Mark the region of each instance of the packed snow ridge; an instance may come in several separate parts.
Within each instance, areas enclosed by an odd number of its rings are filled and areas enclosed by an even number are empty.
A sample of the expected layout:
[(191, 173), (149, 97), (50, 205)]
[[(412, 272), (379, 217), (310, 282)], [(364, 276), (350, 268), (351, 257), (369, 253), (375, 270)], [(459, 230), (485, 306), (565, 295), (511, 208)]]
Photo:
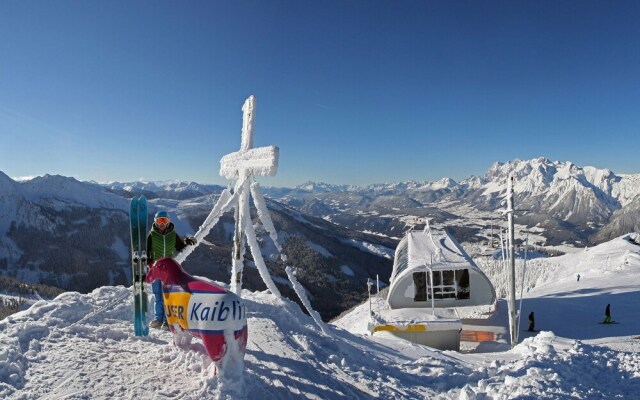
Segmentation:
[[(387, 334), (371, 336), (360, 329), (368, 320), (368, 301), (327, 327), (330, 335), (324, 334), (296, 304), (266, 292), (241, 292), (248, 310), (249, 339), (244, 364), (244, 373), (212, 375), (213, 369), (201, 344), (195, 340), (185, 349), (174, 347), (169, 332), (153, 331), (149, 337), (134, 337), (132, 330), (131, 287), (103, 287), (86, 294), (67, 292), (50, 301), (40, 300), (28, 309), (0, 321), (0, 399), (50, 398), (199, 399), (205, 398), (226, 399), (365, 399), (380, 398), (425, 399), (587, 398), (591, 399), (636, 398), (640, 390), (640, 323), (637, 312), (640, 293), (637, 287), (640, 271), (637, 236), (626, 235), (601, 245), (558, 258), (538, 259), (531, 272), (538, 277), (525, 293), (523, 313), (535, 310), (540, 333), (524, 333), (514, 350), (506, 342), (506, 304), (501, 300), (495, 313), (463, 321), (464, 329), (495, 331), (496, 341), (481, 343), (465, 343), (466, 352), (441, 351), (403, 341)], [(612, 304), (612, 315), (619, 325), (598, 325), (607, 303)], [(375, 298), (374, 307), (382, 300)]]

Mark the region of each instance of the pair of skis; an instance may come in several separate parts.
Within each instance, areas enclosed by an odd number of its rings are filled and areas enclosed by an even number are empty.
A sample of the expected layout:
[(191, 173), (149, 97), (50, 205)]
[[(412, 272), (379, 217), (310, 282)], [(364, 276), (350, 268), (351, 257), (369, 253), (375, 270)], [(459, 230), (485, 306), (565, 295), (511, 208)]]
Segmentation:
[(149, 330), (147, 322), (148, 307), (147, 306), (147, 295), (144, 285), (144, 277), (146, 273), (147, 263), (147, 253), (146, 245), (147, 241), (148, 221), (147, 200), (143, 195), (139, 198), (133, 197), (130, 207), (130, 222), (132, 261), (133, 296), (134, 314), (134, 326), (135, 336), (145, 336), (149, 334)]

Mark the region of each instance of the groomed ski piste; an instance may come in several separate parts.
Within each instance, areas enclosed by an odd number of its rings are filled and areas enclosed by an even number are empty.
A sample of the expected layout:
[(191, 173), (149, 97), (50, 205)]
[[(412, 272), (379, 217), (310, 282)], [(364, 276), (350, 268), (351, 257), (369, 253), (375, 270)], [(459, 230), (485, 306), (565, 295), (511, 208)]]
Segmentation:
[[(537, 334), (526, 332), (526, 317), (521, 323), (520, 343), (512, 350), (507, 343), (506, 303), (501, 299), (496, 313), (486, 319), (465, 320), (465, 329), (487, 329), (496, 332), (496, 340), (478, 345), (463, 344), (463, 352), (440, 351), (402, 341), (384, 333), (371, 336), (362, 333), (369, 311), (368, 301), (328, 327), (329, 337), (293, 302), (278, 299), (267, 292), (242, 292), (248, 311), (249, 337), (243, 373), (223, 373), (213, 376), (214, 367), (196, 338), (188, 349), (175, 348), (168, 332), (152, 330), (149, 337), (134, 337), (132, 325), (131, 287), (102, 287), (88, 294), (67, 292), (50, 301), (38, 301), (28, 309), (0, 321), (0, 398), (7, 399), (417, 399), (433, 398), (454, 399), (587, 399), (640, 398), (640, 265), (639, 246), (629, 242), (627, 235), (595, 247), (560, 257), (540, 259), (530, 265), (532, 275), (522, 308), (523, 316), (535, 310)], [(606, 304), (611, 304), (612, 318), (621, 324), (601, 325)]]

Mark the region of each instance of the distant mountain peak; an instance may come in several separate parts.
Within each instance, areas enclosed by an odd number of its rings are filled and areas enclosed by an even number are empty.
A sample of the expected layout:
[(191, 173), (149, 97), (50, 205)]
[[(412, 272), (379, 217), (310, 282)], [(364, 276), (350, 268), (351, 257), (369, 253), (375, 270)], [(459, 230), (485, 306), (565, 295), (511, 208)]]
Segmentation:
[(504, 162), (494, 162), (483, 177), (486, 180), (494, 180), (497, 178), (505, 178), (511, 174), (515, 176), (516, 180), (525, 180), (537, 175), (543, 177), (542, 181), (551, 181), (553, 177), (560, 179), (566, 179), (584, 177), (592, 184), (594, 180), (601, 181), (604, 179), (615, 179), (617, 176), (608, 168), (601, 169), (589, 166), (581, 167), (570, 161), (552, 161), (545, 157), (539, 157), (528, 160), (515, 159)]
[(351, 186), (345, 185), (337, 185), (321, 182), (308, 181), (304, 183), (295, 187), (295, 189), (303, 191), (312, 192), (330, 192), (338, 190), (346, 190)]
[(453, 187), (458, 186), (458, 183), (454, 180), (450, 178), (446, 177), (432, 183), (435, 186), (439, 186), (443, 188), (449, 188)]
[(2, 171), (0, 171), (0, 188), (9, 187), (14, 187), (16, 184), (16, 182)]

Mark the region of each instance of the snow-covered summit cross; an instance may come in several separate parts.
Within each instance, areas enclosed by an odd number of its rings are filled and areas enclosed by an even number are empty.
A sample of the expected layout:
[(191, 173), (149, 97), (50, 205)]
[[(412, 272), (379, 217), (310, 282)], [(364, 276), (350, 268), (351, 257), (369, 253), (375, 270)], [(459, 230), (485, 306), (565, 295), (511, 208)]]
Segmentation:
[(220, 161), (221, 166), (220, 171), (220, 175), (230, 180), (238, 179), (243, 182), (249, 175), (258, 176), (275, 176), (277, 171), (279, 151), (278, 147), (272, 146), (253, 148), (253, 132), (254, 114), (255, 96), (250, 96), (245, 102), (242, 108), (243, 112), (243, 120), (241, 142), (240, 150), (224, 156)]
[[(277, 297), (281, 297), (280, 293), (272, 279), (262, 256), (251, 219), (249, 206), (251, 195), (258, 210), (259, 217), (272, 237), (278, 239), (257, 182), (251, 182), (252, 176), (274, 176), (277, 171), (279, 149), (275, 146), (253, 148), (253, 129), (255, 97), (251, 96), (243, 103), (243, 118), (241, 142), (240, 150), (223, 156), (220, 161), (220, 175), (235, 182), (233, 192), (228, 188), (223, 191), (211, 212), (199, 229), (195, 236), (199, 244), (203, 240), (224, 213), (235, 207), (235, 223), (234, 242), (232, 258), (232, 268), (231, 289), (235, 294), (241, 295), (243, 264), (245, 248), (247, 243), (253, 256), (254, 262), (267, 288)], [(191, 246), (176, 256), (176, 261), (182, 263), (194, 250), (196, 246)], [(279, 244), (274, 240), (275, 245), (279, 248)]]
[(235, 215), (234, 247), (232, 257), (232, 275), (231, 288), (233, 292), (239, 295), (241, 290), (245, 244), (245, 236), (261, 276), (270, 291), (279, 297), (280, 293), (271, 278), (261, 255), (251, 220), (249, 208), (249, 198), (252, 190), (255, 204), (264, 203), (262, 197), (257, 191), (257, 181), (253, 186), (250, 181), (251, 176), (274, 176), (277, 171), (279, 147), (272, 146), (253, 148), (253, 132), (255, 97), (251, 95), (243, 105), (243, 119), (240, 151), (225, 155), (220, 161), (221, 166), (220, 175), (230, 180), (236, 180), (234, 187), (234, 196), (237, 200)]
[[(270, 274), (261, 252), (252, 221), (249, 206), (251, 197), (257, 210), (258, 217), (277, 249), (284, 264), (288, 261), (279, 243), (276, 230), (257, 181), (250, 182), (253, 176), (274, 176), (277, 172), (279, 149), (275, 146), (253, 148), (253, 130), (255, 98), (251, 95), (243, 104), (243, 121), (240, 151), (225, 155), (220, 161), (220, 175), (235, 182), (233, 193), (227, 187), (221, 194), (212, 210), (198, 230), (195, 236), (198, 243), (202, 242), (224, 213), (235, 207), (235, 226), (230, 290), (238, 295), (241, 295), (244, 254), (247, 244), (251, 252), (255, 266), (269, 291), (278, 298), (282, 297)], [(286, 266), (285, 271), (291, 285), (305, 307), (326, 336), (330, 334), (317, 312), (312, 308), (304, 289), (295, 276), (295, 272), (291, 266)], [(176, 261), (182, 263), (196, 247), (190, 246), (176, 256)]]

